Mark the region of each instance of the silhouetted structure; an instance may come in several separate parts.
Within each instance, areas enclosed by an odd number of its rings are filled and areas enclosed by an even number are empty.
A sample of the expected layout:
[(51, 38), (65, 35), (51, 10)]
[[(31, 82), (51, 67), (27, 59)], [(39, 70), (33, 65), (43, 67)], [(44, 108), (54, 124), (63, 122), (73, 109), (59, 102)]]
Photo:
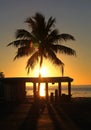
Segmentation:
[[(1, 78), (0, 81), (3, 85), (4, 92), (4, 96), (3, 94), (5, 100), (12, 101), (21, 101), (25, 99), (26, 95), (26, 85), (25, 87), (26, 82), (30, 82), (33, 83), (33, 90), (34, 98), (36, 98), (37, 92), (36, 85), (39, 81), (39, 78), (32, 77), (30, 78), (21, 77), (23, 78), (18, 77), (20, 78)], [(45, 83), (46, 87), (46, 98), (48, 101), (48, 83), (58, 83), (58, 96), (61, 97), (62, 95), (62, 82), (63, 82), (67, 83), (68, 87), (68, 97), (71, 98), (71, 83), (73, 80), (72, 78), (68, 77), (41, 77), (40, 79), (40, 83)], [(3, 86), (0, 86), (0, 91), (2, 87)]]

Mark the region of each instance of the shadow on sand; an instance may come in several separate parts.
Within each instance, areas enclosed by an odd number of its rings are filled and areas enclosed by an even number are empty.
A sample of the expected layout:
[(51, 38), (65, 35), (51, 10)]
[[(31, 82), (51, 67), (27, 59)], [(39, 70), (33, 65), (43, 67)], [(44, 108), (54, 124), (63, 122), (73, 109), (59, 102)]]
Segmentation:
[(38, 102), (34, 103), (33, 104), (30, 109), (30, 110), (27, 115), (27, 116), (24, 121), (22, 125), (20, 126), (19, 130), (36, 130), (37, 129), (37, 125), (39, 116), (43, 113), (45, 107), (45, 103), (43, 103), (36, 101)]

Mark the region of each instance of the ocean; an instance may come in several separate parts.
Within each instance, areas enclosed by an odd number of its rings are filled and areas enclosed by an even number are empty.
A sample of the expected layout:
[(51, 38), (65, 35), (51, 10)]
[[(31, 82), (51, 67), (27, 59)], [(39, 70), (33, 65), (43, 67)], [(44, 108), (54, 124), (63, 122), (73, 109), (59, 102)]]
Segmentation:
[[(72, 97), (91, 97), (91, 85), (72, 85), (71, 87), (71, 91)], [(29, 96), (33, 95), (33, 89), (32, 91), (33, 87), (26, 87), (26, 95)], [(49, 92), (48, 90), (49, 96), (51, 92), (55, 93), (55, 89), (59, 88), (56, 86), (49, 86)], [(68, 94), (68, 91), (67, 86), (62, 86), (62, 94)], [(45, 89), (44, 90), (45, 92)]]
[(91, 97), (91, 85), (73, 85), (72, 88), (72, 96), (75, 97)]

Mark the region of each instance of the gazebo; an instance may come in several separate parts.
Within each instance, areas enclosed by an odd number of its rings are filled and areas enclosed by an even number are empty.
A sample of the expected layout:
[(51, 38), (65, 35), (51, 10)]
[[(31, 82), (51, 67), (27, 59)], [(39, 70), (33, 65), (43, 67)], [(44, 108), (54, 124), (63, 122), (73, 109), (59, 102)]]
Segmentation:
[(15, 101), (16, 100), (23, 100), (26, 96), (26, 92), (25, 83), (28, 82), (33, 83), (33, 94), (35, 99), (37, 92), (37, 86), (36, 84), (40, 82), (41, 83), (45, 83), (46, 91), (46, 99), (48, 99), (48, 87), (49, 89), (48, 83), (57, 83), (58, 85), (58, 96), (61, 97), (62, 95), (62, 83), (67, 83), (68, 89), (68, 97), (71, 98), (71, 83), (73, 80), (72, 78), (68, 77), (39, 77), (41, 78), (35, 77), (29, 77), (31, 78), (23, 77), (18, 77), (14, 78), (15, 77), (11, 78), (1, 78), (0, 81), (1, 82), (4, 84), (5, 88), (4, 87), (5, 91), (5, 94), (4, 94), (6, 97), (6, 99)]

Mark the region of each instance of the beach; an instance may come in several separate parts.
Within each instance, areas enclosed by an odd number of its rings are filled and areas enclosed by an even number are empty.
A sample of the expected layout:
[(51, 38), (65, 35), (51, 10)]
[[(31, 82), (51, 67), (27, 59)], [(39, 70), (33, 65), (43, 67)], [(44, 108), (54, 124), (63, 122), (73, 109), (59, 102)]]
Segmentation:
[[(87, 130), (91, 129), (91, 98), (74, 98), (70, 101), (72, 102), (65, 102), (67, 103), (63, 102), (65, 103), (60, 103), (60, 105), (58, 105), (58, 109), (56, 105), (56, 108), (57, 110), (60, 111), (60, 107), (62, 112), (63, 111), (70, 120), (81, 130)], [(60, 117), (61, 115), (61, 113), (59, 112), (60, 113)]]
[[(18, 104), (0, 104), (0, 106), (2, 105), (2, 107), (0, 107), (0, 126), (0, 130), (6, 130), (4, 129), (10, 130), (10, 128), (14, 129), (15, 130), (19, 130), (17, 129), (23, 130), (21, 129), (25, 128), (23, 127), (28, 125), (28, 122), (33, 130), (37, 130), (37, 127), (35, 127), (36, 122), (39, 120), (37, 113), (36, 115), (37, 106), (35, 110), (35, 108), (31, 107), (33, 105), (28, 101)], [(64, 124), (67, 125), (67, 122), (71, 122), (71, 124), (72, 124), (81, 130), (87, 130), (91, 129), (91, 98), (72, 98), (71, 101), (61, 102), (60, 102), (54, 106), (53, 106), (61, 120), (63, 120)], [(50, 109), (48, 115), (51, 119), (53, 121), (55, 127), (55, 123), (57, 123), (54, 118), (52, 117), (55, 117), (55, 113), (50, 114)], [(6, 126), (8, 126), (9, 127), (4, 127)], [(56, 122), (54, 123), (54, 120)], [(16, 110), (16, 114), (15, 112)], [(18, 112), (18, 116), (17, 114)], [(7, 122), (8, 120), (8, 124)], [(41, 114), (42, 116), (42, 113)], [(3, 125), (4, 123), (4, 126)]]

